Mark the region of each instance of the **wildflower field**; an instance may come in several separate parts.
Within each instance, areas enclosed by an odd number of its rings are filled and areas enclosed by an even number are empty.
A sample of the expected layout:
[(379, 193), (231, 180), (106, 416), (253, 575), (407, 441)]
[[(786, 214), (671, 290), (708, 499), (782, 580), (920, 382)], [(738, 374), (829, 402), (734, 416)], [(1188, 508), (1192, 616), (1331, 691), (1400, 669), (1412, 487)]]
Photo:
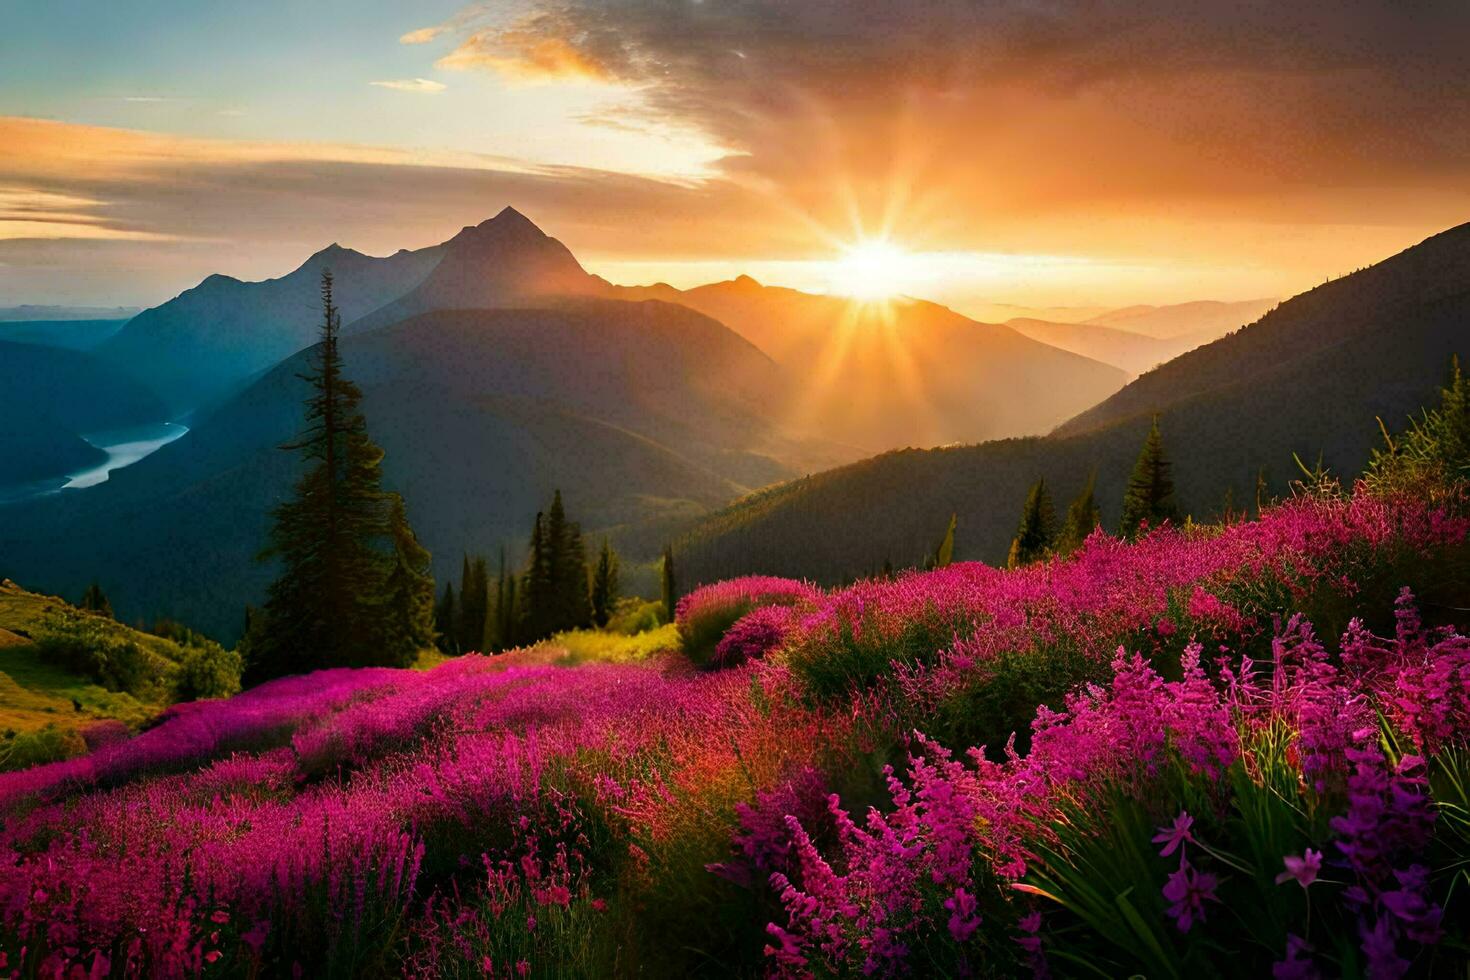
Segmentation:
[(175, 705), (150, 729), (66, 761), (0, 776), (0, 973), (22, 976), (718, 976), (733, 975), (1463, 977), (1470, 961), (1470, 641), (1455, 629), (1470, 602), (1470, 524), (1457, 497), (1356, 492), (1304, 494), (1238, 524), (1159, 529), (1130, 545), (1097, 533), (1074, 555), (1008, 571), (966, 563), (828, 590), (774, 579), (737, 580), (696, 590), (679, 604), (680, 649), (599, 658), (595, 643), (571, 657), (554, 646), (450, 659), (430, 670), (341, 669), (272, 681), (229, 699)]

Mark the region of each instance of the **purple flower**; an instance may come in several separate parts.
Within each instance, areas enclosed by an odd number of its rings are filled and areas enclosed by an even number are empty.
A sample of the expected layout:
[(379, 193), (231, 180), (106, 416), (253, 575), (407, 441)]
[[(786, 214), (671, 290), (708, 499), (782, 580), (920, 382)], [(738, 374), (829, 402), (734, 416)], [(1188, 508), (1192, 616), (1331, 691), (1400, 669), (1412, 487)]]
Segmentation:
[(1186, 811), (1181, 810), (1174, 820), (1172, 827), (1159, 827), (1159, 833), (1153, 837), (1152, 842), (1165, 844), (1159, 855), (1167, 858), (1186, 843), (1193, 843), (1194, 839), (1190, 833), (1194, 820)]
[(1219, 881), (1215, 875), (1198, 871), (1185, 860), (1181, 860), (1180, 869), (1171, 875), (1162, 890), (1163, 897), (1172, 903), (1168, 911), (1181, 932), (1188, 932), (1196, 919), (1204, 920), (1204, 902), (1209, 901), (1219, 901), (1214, 892)]
[(1307, 848), (1301, 856), (1286, 855), (1283, 860), (1286, 870), (1276, 876), (1275, 882), (1279, 885), (1294, 879), (1305, 889), (1316, 881), (1321, 868), (1322, 852)]
[(1289, 933), (1287, 937), (1286, 958), (1274, 964), (1272, 970), (1273, 980), (1318, 980), (1321, 974), (1310, 955), (1315, 949), (1301, 937)]
[(944, 902), (944, 908), (951, 912), (948, 924), (949, 932), (957, 942), (966, 942), (980, 926), (982, 918), (976, 913), (978, 901), (963, 888), (956, 888), (953, 897)]

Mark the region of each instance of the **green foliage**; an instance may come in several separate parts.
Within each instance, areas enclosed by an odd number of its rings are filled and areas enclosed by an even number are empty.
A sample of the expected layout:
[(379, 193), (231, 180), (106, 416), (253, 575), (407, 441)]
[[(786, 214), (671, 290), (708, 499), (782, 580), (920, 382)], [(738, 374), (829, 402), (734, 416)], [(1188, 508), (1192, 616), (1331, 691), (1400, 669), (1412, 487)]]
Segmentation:
[(113, 611), (109, 601), (103, 592), (98, 582), (94, 580), (87, 588), (78, 604), (78, 608), (96, 613), (113, 619)]
[(28, 732), (6, 731), (0, 738), (0, 772), (15, 771), (66, 759), (83, 754), (88, 748), (79, 732), (71, 728), (64, 728), (53, 723)]
[(594, 625), (600, 628), (607, 627), (619, 595), (620, 587), (619, 577), (620, 565), (618, 556), (604, 537), (596, 567), (593, 574), (591, 593), (592, 616)]
[(1038, 706), (1045, 705), (1055, 710), (1063, 710), (1066, 695), (1085, 683), (1105, 681), (1110, 674), (1105, 663), (1069, 644), (1038, 645), (1029, 649), (1007, 651), (978, 667), (961, 683), (950, 690), (936, 708), (914, 723), (923, 725), (926, 733), (944, 745), (984, 746), (993, 759), (1002, 760), (1008, 740), (1015, 735), (1015, 748), (1022, 754), (1029, 752), (1032, 722)]
[(173, 687), (177, 668), (175, 662), (148, 648), (132, 633), (118, 630), (109, 619), (68, 608), (61, 608), (49, 612), (36, 638), (37, 647), (43, 657), (114, 692), (125, 692), (143, 700), (164, 701)]
[(656, 653), (680, 650), (680, 637), (674, 624), (666, 624), (645, 632), (625, 634), (593, 629), (576, 630), (556, 634), (547, 642), (566, 649), (566, 655), (558, 662), (567, 665), (590, 662), (620, 663), (644, 660)]
[(560, 491), (556, 490), (549, 512), (537, 514), (531, 541), (528, 567), (519, 590), (519, 601), (521, 610), (519, 643), (539, 642), (560, 631), (584, 628), (592, 623), (592, 613), (585, 549), (579, 525), (567, 518)]
[(1095, 493), (1096, 476), (1095, 471), (1088, 479), (1083, 489), (1069, 505), (1065, 520), (1056, 542), (1056, 551), (1063, 555), (1069, 554), (1078, 549), (1086, 539), (1102, 522), (1101, 512), (1096, 500)]
[(1426, 410), (1420, 419), (1411, 419), (1407, 429), (1394, 438), (1380, 418), (1379, 423), (1385, 446), (1373, 451), (1363, 479), (1377, 492), (1444, 492), (1470, 480), (1470, 379), (1463, 376), (1457, 355), (1452, 361), (1450, 377), (1440, 392), (1440, 405), (1432, 410)]
[(957, 522), (957, 515), (952, 513), (944, 534), (934, 551), (930, 556), (926, 564), (926, 569), (933, 570), (946, 567), (951, 564), (953, 560)]
[(626, 635), (633, 635), (658, 629), (664, 624), (663, 606), (661, 601), (652, 601), (630, 596), (618, 599), (606, 628), (610, 631)]
[(1045, 478), (1040, 478), (1029, 490), (1016, 536), (1013, 540), (1008, 558), (1008, 567), (1014, 568), (1046, 557), (1052, 549), (1056, 535), (1055, 513), (1049, 492), (1045, 484)]
[(180, 664), (176, 684), (176, 692), (179, 700), (192, 700), (229, 697), (239, 692), (242, 669), (242, 661), (239, 652), (225, 650), (218, 644), (209, 642), (188, 647)]
[[(431, 554), (420, 544), (408, 522), (403, 498), (395, 493), (390, 495), (389, 532), (393, 543), (392, 564), (385, 583), (385, 597), (389, 614), (386, 625), (392, 631), (383, 641), (392, 650), (417, 652), (432, 646), (434, 639), (434, 585), (430, 569)], [(483, 576), (483, 560), (479, 569)]]
[(312, 351), (312, 372), (302, 377), (312, 389), (306, 403), (306, 431), (283, 449), (300, 452), (308, 467), (296, 484), (294, 497), (275, 508), (270, 543), (262, 556), (280, 559), (281, 573), (269, 588), (267, 601), (248, 638), (248, 676), (251, 684), (277, 676), (336, 666), (409, 666), (427, 640), (420, 614), (426, 574), (398, 497), (381, 490), (382, 451), (369, 436), (358, 387), (345, 377), (337, 340), (341, 322), (333, 301), (331, 272), (322, 272), (323, 319), (321, 341)]
[(864, 690), (893, 673), (894, 665), (933, 664), (941, 651), (973, 633), (974, 624), (958, 623), (931, 610), (927, 613), (909, 617), (890, 632), (873, 622), (863, 622), (857, 630), (845, 616), (831, 634), (788, 649), (785, 655), (788, 664), (812, 696), (824, 700), (840, 698), (858, 690)]
[(1180, 519), (1180, 510), (1174, 499), (1174, 485), (1169, 472), (1171, 466), (1164, 449), (1156, 415), (1137, 459), (1125, 491), (1120, 533), (1129, 540), (1136, 539), (1142, 527), (1154, 528), (1166, 521), (1178, 523)]

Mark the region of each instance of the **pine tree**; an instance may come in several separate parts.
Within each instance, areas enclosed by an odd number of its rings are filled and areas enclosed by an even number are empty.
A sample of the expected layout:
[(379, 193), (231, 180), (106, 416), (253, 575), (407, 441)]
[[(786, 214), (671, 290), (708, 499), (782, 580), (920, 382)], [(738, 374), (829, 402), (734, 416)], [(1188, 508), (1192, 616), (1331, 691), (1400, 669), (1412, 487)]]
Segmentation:
[(1021, 520), (1008, 557), (1008, 567), (1017, 567), (1044, 558), (1051, 549), (1056, 533), (1055, 512), (1043, 477), (1030, 488), (1024, 507)]
[(1056, 543), (1057, 552), (1064, 555), (1077, 550), (1101, 523), (1101, 513), (1095, 497), (1095, 472), (1089, 478), (1083, 489), (1069, 506), (1063, 526)]
[(447, 582), (442, 597), (435, 610), (435, 629), (437, 636), (437, 643), (441, 651), (452, 654), (458, 652), (457, 637), (457, 612), (453, 582)]
[(270, 541), (262, 556), (279, 559), (282, 572), (271, 586), (250, 640), (249, 683), (325, 667), (399, 662), (403, 651), (384, 642), (400, 643), (410, 633), (393, 620), (395, 612), (386, 589), (394, 562), (394, 538), (391, 523), (391, 501), (381, 488), (382, 450), (369, 438), (358, 387), (345, 377), (337, 340), (341, 321), (333, 299), (331, 274), (323, 271), (321, 289), (323, 312), (321, 340), (309, 353), (310, 371), (301, 377), (312, 389), (306, 403), (306, 430), (283, 450), (300, 452), (308, 467), (296, 483), (293, 498), (275, 508)]
[(459, 643), (461, 651), (466, 652), (481, 649), (485, 633), (489, 597), (488, 569), (484, 556), (466, 557), (463, 564), (460, 597)]
[(599, 628), (605, 628), (611, 617), (613, 609), (619, 595), (619, 578), (620, 564), (616, 552), (612, 549), (608, 540), (604, 538), (592, 582), (591, 595), (592, 615), (594, 624)]
[(592, 624), (592, 609), (589, 591), (589, 572), (580, 525), (575, 522), (567, 522), (562, 536), (559, 565), (560, 577), (556, 584), (558, 599), (555, 631), (586, 628)]
[(386, 580), (385, 590), (390, 630), (382, 641), (383, 661), (395, 666), (410, 666), (419, 652), (433, 645), (435, 632), (434, 585), (430, 570), (431, 555), (417, 539), (408, 522), (405, 505), (401, 496), (395, 493), (390, 495), (389, 527), (393, 542), (392, 566)]
[(79, 608), (90, 611), (109, 618), (113, 618), (113, 611), (109, 601), (97, 581), (93, 580), (84, 593), (79, 604)]
[(1167, 521), (1178, 523), (1181, 514), (1174, 500), (1174, 486), (1169, 473), (1171, 465), (1165, 454), (1157, 416), (1155, 418), (1138, 457), (1125, 492), (1120, 533), (1128, 540), (1135, 540), (1143, 527), (1152, 529)]
[(541, 511), (536, 516), (529, 548), (528, 565), (519, 590), (519, 632), (521, 640), (533, 642), (550, 635), (550, 612), (552, 601), (551, 559), (545, 517)]
[(957, 525), (957, 515), (952, 514), (944, 535), (936, 549), (926, 562), (926, 566), (929, 570), (933, 570), (946, 567), (952, 563), (955, 543), (955, 536)]
[(678, 596), (672, 547), (666, 546), (663, 554), (661, 572), (661, 598), (663, 605), (665, 622), (673, 622)]

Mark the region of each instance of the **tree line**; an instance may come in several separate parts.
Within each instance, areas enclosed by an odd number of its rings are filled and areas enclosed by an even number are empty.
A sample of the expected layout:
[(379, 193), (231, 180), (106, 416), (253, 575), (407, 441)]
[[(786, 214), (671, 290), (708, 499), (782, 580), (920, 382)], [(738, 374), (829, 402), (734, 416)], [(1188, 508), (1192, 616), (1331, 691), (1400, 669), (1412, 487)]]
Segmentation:
[(475, 651), (492, 652), (538, 642), (562, 631), (607, 626), (620, 595), (620, 558), (605, 538), (595, 560), (589, 563), (580, 524), (568, 518), (561, 494), (557, 489), (547, 510), (536, 514), (525, 559), (519, 570), (508, 566), (504, 549), (500, 553), (496, 580), (489, 580), (489, 564), (485, 556), (464, 556), (458, 592), (452, 583), (447, 583), (434, 611), (439, 649), (451, 654)]

